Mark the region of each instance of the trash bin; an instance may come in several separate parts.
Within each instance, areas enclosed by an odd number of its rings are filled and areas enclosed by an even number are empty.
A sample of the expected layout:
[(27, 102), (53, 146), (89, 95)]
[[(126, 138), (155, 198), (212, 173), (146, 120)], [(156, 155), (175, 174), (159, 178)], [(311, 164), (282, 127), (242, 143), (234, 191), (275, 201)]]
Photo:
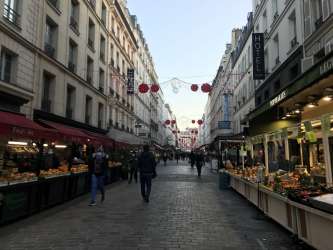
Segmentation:
[(219, 173), (219, 189), (222, 190), (229, 189), (230, 185), (230, 177), (228, 172), (224, 170), (220, 170)]

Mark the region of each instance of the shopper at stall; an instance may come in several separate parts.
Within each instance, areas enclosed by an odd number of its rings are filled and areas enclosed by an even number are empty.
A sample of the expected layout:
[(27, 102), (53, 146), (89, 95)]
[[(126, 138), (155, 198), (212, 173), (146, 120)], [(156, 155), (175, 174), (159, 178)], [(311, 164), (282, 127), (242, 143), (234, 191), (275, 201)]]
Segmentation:
[(144, 145), (143, 150), (141, 154), (138, 159), (138, 168), (140, 172), (141, 192), (142, 198), (143, 196), (144, 201), (148, 203), (151, 191), (152, 181), (153, 178), (156, 177), (156, 163), (154, 155), (150, 152), (149, 145)]
[(100, 146), (97, 150), (97, 152), (93, 154), (92, 153), (92, 157), (90, 161), (89, 168), (91, 176), (91, 201), (89, 205), (90, 206), (94, 206), (96, 205), (96, 201), (97, 191), (100, 190), (101, 192), (101, 202), (103, 202), (105, 198), (104, 182), (104, 178), (106, 173), (108, 156), (106, 155), (102, 146)]
[(134, 151), (132, 151), (131, 154), (129, 161), (129, 176), (130, 174), (128, 182), (130, 185), (133, 179), (133, 175), (134, 177), (134, 179), (137, 184), (137, 163), (138, 165), (137, 157), (137, 153)]
[(195, 158), (195, 162), (197, 170), (198, 176), (200, 179), (201, 175), (202, 167), (204, 164), (204, 157), (202, 153), (203, 152), (198, 151), (196, 154)]

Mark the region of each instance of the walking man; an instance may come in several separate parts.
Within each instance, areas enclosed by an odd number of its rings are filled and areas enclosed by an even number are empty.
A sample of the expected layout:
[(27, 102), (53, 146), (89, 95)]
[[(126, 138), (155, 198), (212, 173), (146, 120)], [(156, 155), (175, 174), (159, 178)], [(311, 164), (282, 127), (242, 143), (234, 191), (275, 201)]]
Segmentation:
[(167, 159), (167, 155), (165, 152), (163, 155), (164, 166), (166, 166)]
[(149, 197), (151, 192), (152, 180), (156, 175), (156, 163), (154, 155), (150, 152), (149, 145), (144, 145), (143, 147), (143, 151), (139, 157), (138, 162), (138, 168), (140, 172), (141, 191), (141, 195), (142, 195), (144, 201), (148, 203), (149, 201)]
[(97, 191), (100, 190), (101, 192), (101, 202), (104, 202), (105, 198), (104, 182), (104, 178), (106, 173), (107, 164), (107, 160), (108, 156), (105, 154), (102, 146), (100, 146), (97, 151), (97, 153), (94, 153), (91, 160), (89, 165), (90, 169), (91, 177), (91, 201), (89, 205), (90, 206), (94, 206), (96, 205), (96, 201)]
[(201, 173), (202, 167), (204, 164), (204, 157), (203, 155), (199, 150), (196, 155), (196, 166), (197, 170), (199, 179), (201, 177)]

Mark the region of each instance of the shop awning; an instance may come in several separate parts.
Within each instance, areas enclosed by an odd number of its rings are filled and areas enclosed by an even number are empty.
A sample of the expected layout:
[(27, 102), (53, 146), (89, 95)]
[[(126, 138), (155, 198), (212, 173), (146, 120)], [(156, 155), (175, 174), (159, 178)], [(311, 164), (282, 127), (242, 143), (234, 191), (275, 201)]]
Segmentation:
[(114, 147), (115, 145), (115, 141), (107, 136), (107, 135), (100, 134), (87, 131), (83, 131), (91, 141), (94, 144), (101, 144), (105, 146)]
[(8, 112), (0, 111), (0, 134), (22, 138), (27, 138), (31, 139), (38, 138), (47, 138), (54, 137), (54, 130), (45, 128), (39, 125), (31, 120), (26, 118), (24, 115), (12, 113)]
[(80, 130), (80, 129), (72, 127), (57, 123), (43, 120), (40, 120), (41, 123), (44, 124), (49, 127), (54, 129), (60, 134), (60, 138), (65, 141), (70, 142), (85, 143), (89, 141), (89, 136)]

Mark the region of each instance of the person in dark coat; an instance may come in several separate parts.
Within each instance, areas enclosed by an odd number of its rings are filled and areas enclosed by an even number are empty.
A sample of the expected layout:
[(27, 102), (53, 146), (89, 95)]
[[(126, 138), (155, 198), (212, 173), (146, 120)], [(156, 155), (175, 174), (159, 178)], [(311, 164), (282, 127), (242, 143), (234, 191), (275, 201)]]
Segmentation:
[(89, 205), (90, 206), (95, 206), (96, 204), (96, 199), (98, 188), (101, 192), (101, 202), (103, 202), (105, 198), (104, 181), (105, 175), (106, 177), (107, 166), (107, 162), (108, 156), (105, 154), (102, 146), (100, 146), (97, 151), (96, 153), (92, 154), (92, 155), (89, 161), (89, 172), (91, 176), (91, 201)]
[(128, 183), (130, 184), (132, 181), (134, 175), (134, 179), (137, 184), (137, 162), (138, 164), (137, 159), (137, 157), (136, 152), (131, 152), (131, 157), (129, 161), (129, 171), (130, 175)]
[(168, 158), (166, 153), (164, 153), (163, 156), (164, 166), (166, 166), (167, 161), (167, 157)]
[(152, 180), (156, 175), (156, 163), (154, 155), (150, 152), (149, 145), (144, 145), (143, 150), (141, 154), (138, 159), (138, 168), (140, 172), (141, 192), (141, 194), (145, 202), (149, 203), (149, 197), (151, 192)]
[(192, 150), (189, 156), (190, 164), (191, 164), (191, 168), (193, 168), (196, 160), (196, 156)]
[(195, 158), (196, 158), (196, 166), (198, 174), (198, 177), (201, 177), (201, 173), (202, 167), (204, 164), (204, 157), (202, 153), (198, 151)]

